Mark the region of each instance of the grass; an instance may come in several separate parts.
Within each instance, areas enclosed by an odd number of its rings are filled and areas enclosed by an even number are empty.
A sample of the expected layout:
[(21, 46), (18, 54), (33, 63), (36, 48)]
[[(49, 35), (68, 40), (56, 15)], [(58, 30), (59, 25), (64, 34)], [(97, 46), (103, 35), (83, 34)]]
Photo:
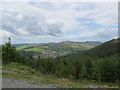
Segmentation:
[(83, 86), (88, 85), (93, 85), (97, 86), (101, 88), (109, 88), (107, 87), (113, 88), (111, 87), (116, 88), (117, 86), (117, 84), (112, 84), (112, 83), (110, 84), (98, 82), (93, 81), (81, 80), (82, 81), (73, 80), (65, 78), (59, 78), (55, 76), (47, 74), (44, 74), (29, 67), (22, 65), (18, 63), (11, 63), (11, 64), (3, 66), (3, 70), (5, 71), (9, 71), (7, 72), (3, 72), (3, 74), (2, 74), (4, 78), (11, 78), (23, 80), (30, 82), (30, 83), (42, 85), (43, 84), (47, 84), (56, 86), (58, 88), (86, 88)]
[(46, 51), (41, 48), (30, 48), (32, 49), (27, 49), (24, 51), (31, 51), (41, 53), (41, 52), (46, 53), (44, 52)]
[(15, 49), (20, 50), (28, 47), (30, 45), (25, 45), (23, 46), (18, 47)]

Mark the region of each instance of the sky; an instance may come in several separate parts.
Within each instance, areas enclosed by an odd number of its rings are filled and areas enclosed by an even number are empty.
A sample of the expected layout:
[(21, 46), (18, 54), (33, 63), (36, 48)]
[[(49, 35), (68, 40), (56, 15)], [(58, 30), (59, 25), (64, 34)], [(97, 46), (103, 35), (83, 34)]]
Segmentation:
[(65, 2), (15, 2), (3, 2), (5, 3), (0, 3), (0, 19), (1, 17), (0, 31), (3, 34), (0, 34), (0, 38), (2, 38), (2, 43), (6, 42), (8, 37), (12, 38), (12, 43), (45, 43), (52, 42), (71, 41), (75, 41), (79, 42), (88, 41), (97, 41), (104, 42), (118, 37), (118, 3), (116, 2)]

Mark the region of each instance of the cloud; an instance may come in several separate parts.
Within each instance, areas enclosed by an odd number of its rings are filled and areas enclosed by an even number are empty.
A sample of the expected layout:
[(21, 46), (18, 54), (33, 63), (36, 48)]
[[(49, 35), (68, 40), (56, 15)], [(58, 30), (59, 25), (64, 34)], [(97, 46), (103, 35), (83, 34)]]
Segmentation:
[(118, 29), (116, 28), (111, 28), (113, 29), (107, 28), (101, 28), (96, 30), (95, 30), (91, 32), (92, 31), (87, 31), (83, 33), (79, 32), (75, 35), (72, 34), (70, 35), (65, 36), (60, 38), (59, 41), (63, 40), (64, 41), (68, 40), (69, 41), (100, 41), (104, 42), (110, 40), (114, 38), (118, 38)]
[(6, 42), (6, 41), (8, 38), (9, 36), (11, 38), (15, 36), (13, 34), (9, 32), (4, 30), (0, 30), (0, 41), (2, 42)]
[[(52, 2), (45, 2), (39, 3), (41, 2), (36, 3), (30, 2), (26, 2), (28, 3), (0, 3), (0, 8), (2, 8), (3, 16), (3, 21), (2, 26), (3, 32), (7, 32), (10, 34), (12, 34), (15, 42), (18, 43), (22, 41), (27, 42), (25, 41), (32, 42), (33, 39), (36, 42), (49, 42), (49, 41), (53, 42), (65, 40), (76, 40), (80, 41), (89, 40), (93, 40), (95, 39), (103, 41), (110, 39), (117, 37), (116, 36), (117, 31), (110, 27), (112, 27), (117, 26), (118, 18), (117, 3), (74, 3), (70, 3), (56, 2), (58, 3)], [(4, 38), (8, 36), (3, 34)], [(76, 33), (72, 33), (69, 35), (70, 32), (74, 32)], [(98, 39), (101, 38), (103, 39)]]
[(93, 13), (90, 18), (94, 19), (95, 21), (93, 22), (101, 25), (110, 26), (114, 26), (118, 25), (118, 4), (114, 3), (108, 3), (110, 4), (106, 3), (101, 4), (99, 5), (100, 4), (96, 4), (96, 9), (91, 13)]
[[(24, 2), (23, 4), (15, 3), (16, 4), (11, 4), (13, 5), (8, 4), (9, 8), (8, 7), (4, 9), (3, 18), (3, 29), (10, 32), (14, 34), (18, 34), (20, 35), (24, 34), (25, 31), (26, 34), (30, 33), (28, 34), (35, 35), (46, 35), (50, 34), (52, 35), (57, 35), (61, 33), (63, 33), (59, 31), (60, 26), (59, 22), (55, 23), (51, 23), (51, 24), (46, 22), (47, 20), (48, 17), (49, 19), (49, 12), (48, 12), (45, 10), (36, 8), (26, 4), (24, 6)], [(52, 33), (53, 32), (52, 34), (51, 33), (51, 29), (53, 29)], [(16, 5), (20, 6), (21, 7), (17, 7)], [(27, 7), (27, 8), (24, 7), (28, 6)]]

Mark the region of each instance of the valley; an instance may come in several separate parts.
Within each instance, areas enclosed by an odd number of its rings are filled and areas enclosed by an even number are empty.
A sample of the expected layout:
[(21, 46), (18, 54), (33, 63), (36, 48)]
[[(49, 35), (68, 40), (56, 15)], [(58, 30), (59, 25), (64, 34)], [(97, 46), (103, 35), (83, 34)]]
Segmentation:
[(13, 44), (13, 46), (15, 46), (17, 50), (23, 54), (23, 55), (27, 56), (31, 56), (31, 55), (35, 58), (55, 58), (59, 56), (66, 56), (71, 54), (76, 53), (79, 51), (87, 50), (92, 48), (96, 46), (101, 44), (101, 42), (90, 41), (82, 42), (76, 42), (64, 41), (66, 42), (52, 43), (44, 43), (36, 44), (38, 43), (34, 44)]

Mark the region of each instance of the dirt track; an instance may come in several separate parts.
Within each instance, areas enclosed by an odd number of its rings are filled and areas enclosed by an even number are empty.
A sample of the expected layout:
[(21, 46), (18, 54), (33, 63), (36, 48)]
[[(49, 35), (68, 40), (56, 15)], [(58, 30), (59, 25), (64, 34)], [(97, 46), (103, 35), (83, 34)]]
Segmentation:
[(12, 79), (4, 79), (3, 77), (2, 82), (2, 88), (56, 88), (54, 86), (50, 85), (37, 85), (33, 84), (23, 81)]

